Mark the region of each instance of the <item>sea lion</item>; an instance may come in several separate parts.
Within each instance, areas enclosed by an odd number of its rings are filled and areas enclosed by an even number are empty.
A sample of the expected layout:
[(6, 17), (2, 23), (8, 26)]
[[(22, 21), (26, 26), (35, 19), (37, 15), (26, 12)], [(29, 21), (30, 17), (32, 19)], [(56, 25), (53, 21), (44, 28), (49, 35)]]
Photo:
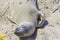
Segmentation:
[(42, 25), (45, 21), (45, 17), (43, 13), (40, 13), (40, 12), (37, 5), (37, 0), (21, 0), (20, 4), (21, 5), (17, 6), (15, 14), (16, 20), (18, 23), (18, 25), (15, 30), (14, 34), (15, 34), (20, 37), (24, 37), (31, 36), (35, 31), (36, 27), (38, 27), (42, 26)]

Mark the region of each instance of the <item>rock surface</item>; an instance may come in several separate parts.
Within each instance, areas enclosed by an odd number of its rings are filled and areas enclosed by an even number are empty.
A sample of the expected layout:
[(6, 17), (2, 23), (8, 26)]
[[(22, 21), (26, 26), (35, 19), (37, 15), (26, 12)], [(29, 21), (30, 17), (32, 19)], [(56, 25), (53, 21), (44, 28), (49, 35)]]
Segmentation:
[(42, 27), (36, 30), (36, 31), (32, 36), (24, 38), (20, 38), (20, 39), (15, 35), (14, 36), (14, 32), (13, 34), (15, 28), (17, 27), (14, 27), (18, 25), (14, 25), (16, 24), (10, 22), (7, 17), (8, 15), (12, 20), (16, 20), (12, 18), (14, 18), (13, 14), (15, 9), (16, 6), (17, 8), (19, 0), (0, 0), (0, 34), (6, 34), (5, 39), (5, 40), (60, 40), (60, 0), (38, 0), (38, 4), (41, 12), (44, 13), (46, 17), (46, 21)]

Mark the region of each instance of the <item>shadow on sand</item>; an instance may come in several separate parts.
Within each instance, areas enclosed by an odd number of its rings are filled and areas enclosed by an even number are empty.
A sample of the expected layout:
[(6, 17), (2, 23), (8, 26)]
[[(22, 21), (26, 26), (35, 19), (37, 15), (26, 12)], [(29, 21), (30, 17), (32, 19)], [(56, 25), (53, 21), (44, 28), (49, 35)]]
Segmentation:
[(43, 29), (47, 26), (45, 25), (48, 25), (48, 21), (46, 20), (44, 24), (42, 24), (44, 25), (38, 28), (36, 28), (36, 30), (34, 34), (28, 37), (22, 38), (19, 39), (22, 40), (36, 40), (37, 33), (37, 29)]

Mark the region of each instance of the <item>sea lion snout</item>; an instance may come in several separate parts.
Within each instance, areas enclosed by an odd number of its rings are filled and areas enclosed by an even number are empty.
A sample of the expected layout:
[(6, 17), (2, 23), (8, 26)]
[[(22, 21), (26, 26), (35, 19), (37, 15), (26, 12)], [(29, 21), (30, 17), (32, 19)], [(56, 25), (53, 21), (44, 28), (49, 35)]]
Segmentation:
[(16, 27), (14, 34), (18, 35), (22, 35), (24, 32), (24, 30), (20, 28), (21, 29), (17, 28)]
[(15, 34), (18, 36), (23, 36), (27, 34), (29, 34), (29, 32), (31, 32), (34, 27), (34, 25), (32, 24), (23, 24), (19, 26), (15, 29), (14, 35)]

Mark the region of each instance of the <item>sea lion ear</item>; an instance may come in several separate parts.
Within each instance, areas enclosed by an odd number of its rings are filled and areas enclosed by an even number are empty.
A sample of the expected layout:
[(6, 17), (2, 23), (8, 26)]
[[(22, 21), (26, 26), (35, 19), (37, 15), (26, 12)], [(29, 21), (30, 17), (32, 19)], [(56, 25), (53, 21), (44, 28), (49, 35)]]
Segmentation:
[(38, 14), (37, 23), (36, 27), (40, 27), (44, 24), (45, 20), (45, 15), (39, 11)]

